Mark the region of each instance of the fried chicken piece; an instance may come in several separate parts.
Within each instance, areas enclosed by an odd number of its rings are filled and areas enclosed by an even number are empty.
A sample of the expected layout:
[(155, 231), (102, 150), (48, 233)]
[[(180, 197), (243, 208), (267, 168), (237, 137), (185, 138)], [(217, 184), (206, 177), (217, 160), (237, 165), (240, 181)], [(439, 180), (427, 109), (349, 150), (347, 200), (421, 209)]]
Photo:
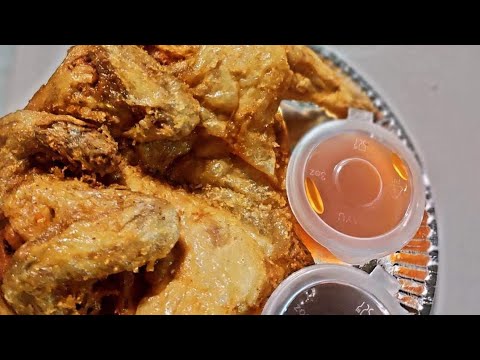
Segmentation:
[(193, 131), (200, 121), (200, 116), (207, 116), (207, 111), (201, 107), (188, 91), (187, 86), (163, 70), (156, 61), (138, 46), (76, 46), (71, 48), (65, 60), (46, 84), (36, 93), (27, 106), (31, 110), (44, 111), (55, 114), (66, 114), (83, 119), (97, 125), (106, 125), (115, 138), (123, 138), (131, 139), (138, 143), (136, 151), (140, 160), (145, 159), (147, 167), (162, 174), (173, 161), (190, 150), (188, 143), (194, 139)]
[(346, 118), (349, 108), (356, 108), (374, 111), (374, 107), (370, 100), (361, 90), (356, 84), (329, 65), (312, 50), (305, 46), (296, 46), (290, 45), (285, 47), (288, 62), (293, 73), (293, 78), (284, 98), (315, 103), (326, 110), (330, 114), (339, 118)]
[(138, 142), (146, 142), (162, 139), (177, 140), (189, 135), (200, 121), (201, 110), (199, 104), (191, 95), (183, 83), (161, 69), (158, 63), (138, 46), (76, 46), (71, 48), (66, 58), (45, 86), (36, 93), (27, 106), (29, 110), (45, 111), (54, 114), (66, 114), (99, 124), (106, 124), (114, 136), (119, 136), (126, 132), (126, 136)]
[(169, 70), (180, 79), (189, 85), (193, 96), (200, 101), (201, 105), (215, 115), (201, 123), (209, 135), (220, 137), (230, 145), (234, 153), (258, 169), (274, 179), (276, 162), (274, 149), (276, 145), (273, 124), (283, 94), (287, 89), (291, 75), (284, 48), (277, 46), (202, 46), (196, 54), (181, 64), (177, 63)]
[[(278, 146), (274, 130), (274, 117), (282, 100), (289, 99), (314, 102), (336, 116), (346, 116), (349, 107), (372, 109), (369, 99), (351, 84), (346, 82), (329, 66), (310, 49), (303, 46), (208, 46), (194, 47), (188, 57), (184, 47), (166, 49), (162, 46), (145, 48), (156, 58), (160, 58), (167, 70), (188, 84), (194, 97), (199, 100), (201, 105), (216, 116), (204, 119), (202, 124), (210, 135), (220, 137), (230, 144), (234, 153), (259, 170), (276, 180), (275, 171), (278, 167), (274, 149)], [(175, 51), (181, 52), (177, 57)]]
[(67, 167), (104, 174), (113, 172), (117, 165), (117, 145), (106, 131), (98, 130), (82, 121), (70, 117), (30, 111), (22, 111), (7, 116), (0, 121), (0, 164), (3, 170), (0, 174), (0, 216), (3, 224), (2, 243), (7, 240), (11, 247), (13, 239), (20, 238), (25, 242), (8, 262), (3, 278), (2, 290), (9, 305), (18, 313), (80, 313), (93, 282), (114, 273), (135, 270), (139, 267), (162, 258), (171, 250), (179, 237), (178, 218), (175, 210), (163, 200), (134, 193), (129, 190), (94, 188), (81, 181), (60, 179), (57, 175), (41, 175), (35, 165), (43, 160), (57, 160)]
[(100, 304), (92, 304), (88, 297), (96, 280), (125, 271), (137, 271), (139, 267), (163, 258), (169, 253), (179, 238), (179, 222), (177, 214), (173, 207), (163, 200), (130, 192), (126, 190), (104, 189), (91, 189), (87, 184), (74, 180), (55, 181), (51, 176), (33, 176), (31, 181), (24, 184), (5, 202), (4, 211), (15, 230), (28, 241), (14, 255), (10, 266), (4, 276), (2, 290), (7, 301), (17, 314), (82, 314), (93, 308), (100, 307)]
[(50, 161), (61, 160), (73, 169), (106, 175), (114, 170), (118, 161), (117, 155), (118, 147), (107, 131), (99, 131), (90, 125), (70, 116), (58, 116), (42, 112), (28, 111), (19, 111), (1, 118), (0, 125), (0, 176), (0, 205), (4, 194), (12, 188), (30, 169), (32, 161), (40, 162), (44, 160)]
[[(150, 295), (145, 297), (138, 307), (137, 314), (225, 314), (258, 312), (272, 291), (286, 275), (310, 263), (311, 258), (298, 241), (293, 239), (287, 244), (278, 242), (273, 237), (259, 234), (258, 229), (241, 221), (228, 211), (208, 205), (205, 200), (181, 190), (175, 190), (142, 173), (140, 169), (127, 166), (123, 171), (125, 184), (132, 190), (164, 199), (175, 205), (180, 214), (182, 234), (179, 244), (181, 253), (166, 271), (158, 271), (162, 274), (174, 272), (170, 277), (158, 279)], [(288, 259), (288, 264), (276, 262), (281, 258)]]

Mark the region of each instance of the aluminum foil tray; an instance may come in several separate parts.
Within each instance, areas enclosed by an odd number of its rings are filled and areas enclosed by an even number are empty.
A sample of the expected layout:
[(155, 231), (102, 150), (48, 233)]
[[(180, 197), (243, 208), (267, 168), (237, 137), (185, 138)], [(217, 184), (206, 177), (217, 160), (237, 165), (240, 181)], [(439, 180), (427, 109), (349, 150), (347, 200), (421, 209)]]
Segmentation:
[[(319, 45), (315, 45), (310, 47), (320, 56), (358, 85), (372, 101), (378, 111), (375, 121), (397, 135), (414, 154), (423, 170), (423, 177), (426, 188), (426, 205), (424, 218), (420, 227), (413, 239), (401, 250), (386, 257), (374, 260), (359, 267), (369, 273), (379, 264), (397, 279), (400, 285), (400, 290), (397, 297), (401, 305), (414, 315), (427, 315), (431, 313), (435, 292), (438, 268), (438, 232), (433, 197), (429, 180), (414, 145), (398, 119), (378, 92), (351, 66), (343, 60), (329, 48)], [(292, 145), (294, 146), (300, 137), (313, 126), (332, 119), (314, 105), (295, 102), (287, 102), (281, 106), (288, 125), (291, 115), (295, 115), (296, 124), (291, 130)], [(311, 251), (317, 263), (339, 263), (325, 249), (321, 249), (312, 243), (307, 245)]]

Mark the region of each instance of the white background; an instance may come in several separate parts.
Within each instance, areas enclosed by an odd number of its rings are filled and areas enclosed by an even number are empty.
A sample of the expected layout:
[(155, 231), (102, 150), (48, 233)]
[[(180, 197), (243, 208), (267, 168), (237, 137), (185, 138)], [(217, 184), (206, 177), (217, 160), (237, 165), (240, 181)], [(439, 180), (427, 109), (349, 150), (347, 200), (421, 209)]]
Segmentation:
[[(480, 200), (479, 182), (480, 176), (480, 117), (478, 113), (480, 102), (480, 46), (366, 46), (331, 46), (337, 51), (373, 85), (386, 100), (400, 119), (420, 152), (432, 183), (439, 222), (440, 250), (440, 270), (434, 312), (438, 314), (480, 314), (480, 238), (479, 234), (480, 228), (479, 208)], [(45, 82), (65, 55), (67, 46), (28, 46), (6, 47), (0, 46), (0, 115), (23, 107), (41, 84)]]

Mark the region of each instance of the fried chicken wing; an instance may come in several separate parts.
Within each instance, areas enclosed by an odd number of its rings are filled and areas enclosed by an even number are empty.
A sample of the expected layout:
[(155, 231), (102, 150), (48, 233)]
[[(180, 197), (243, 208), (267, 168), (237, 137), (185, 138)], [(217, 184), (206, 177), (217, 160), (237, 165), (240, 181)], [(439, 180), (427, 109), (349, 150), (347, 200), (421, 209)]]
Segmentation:
[[(92, 304), (89, 298), (95, 281), (123, 271), (137, 271), (139, 267), (163, 258), (169, 253), (179, 238), (179, 225), (176, 211), (165, 201), (123, 190), (93, 190), (86, 184), (75, 181), (54, 181), (48, 178), (34, 178), (32, 182), (21, 187), (7, 204), (5, 212), (13, 227), (28, 240), (13, 256), (12, 263), (4, 276), (2, 288), (5, 298), (17, 314), (85, 314), (89, 308), (98, 308), (101, 304)], [(43, 218), (35, 215), (45, 209), (49, 209)], [(30, 208), (15, 210), (17, 205), (26, 205)], [(21, 217), (32, 210), (32, 216)]]
[(288, 99), (311, 102), (320, 106), (333, 115), (339, 118), (346, 118), (350, 107), (374, 111), (374, 107), (366, 95), (349, 79), (344, 77), (330, 66), (309, 48), (304, 46), (291, 46), (285, 46), (288, 63), (293, 73), (291, 82), (284, 97)]
[(277, 145), (274, 129), (274, 116), (282, 100), (291, 99), (313, 102), (335, 115), (341, 117), (346, 115), (349, 107), (372, 109), (369, 99), (351, 84), (345, 81), (310, 49), (303, 46), (209, 46), (193, 47), (189, 55), (184, 46), (176, 48), (158, 46), (145, 49), (162, 62), (170, 72), (188, 84), (194, 97), (199, 100), (201, 105), (215, 115), (202, 123), (209, 134), (223, 138), (231, 145), (234, 153), (256, 168), (274, 179), (278, 163), (274, 149)]

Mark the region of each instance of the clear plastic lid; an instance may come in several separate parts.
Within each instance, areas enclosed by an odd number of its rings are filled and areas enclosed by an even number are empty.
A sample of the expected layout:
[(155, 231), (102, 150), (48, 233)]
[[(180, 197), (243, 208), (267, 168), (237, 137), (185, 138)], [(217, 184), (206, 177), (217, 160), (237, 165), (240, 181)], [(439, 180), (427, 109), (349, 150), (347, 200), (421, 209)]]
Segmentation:
[(405, 315), (409, 314), (394, 298), (399, 289), (398, 281), (378, 266), (374, 269), (370, 275), (356, 268), (343, 265), (329, 265), (316, 265), (305, 268), (295, 273), (285, 280), (272, 294), (263, 310), (262, 315)]
[(333, 121), (314, 128), (302, 138), (292, 154), (287, 173), (287, 192), (291, 208), (298, 222), (313, 239), (328, 249), (342, 261), (353, 264), (364, 264), (370, 260), (384, 256), (399, 250), (412, 238), (420, 225), (425, 207), (425, 190), (422, 179), (422, 172), (412, 153), (396, 136), (380, 126), (373, 123), (373, 114), (358, 110), (351, 110), (348, 119), (343, 121)]

